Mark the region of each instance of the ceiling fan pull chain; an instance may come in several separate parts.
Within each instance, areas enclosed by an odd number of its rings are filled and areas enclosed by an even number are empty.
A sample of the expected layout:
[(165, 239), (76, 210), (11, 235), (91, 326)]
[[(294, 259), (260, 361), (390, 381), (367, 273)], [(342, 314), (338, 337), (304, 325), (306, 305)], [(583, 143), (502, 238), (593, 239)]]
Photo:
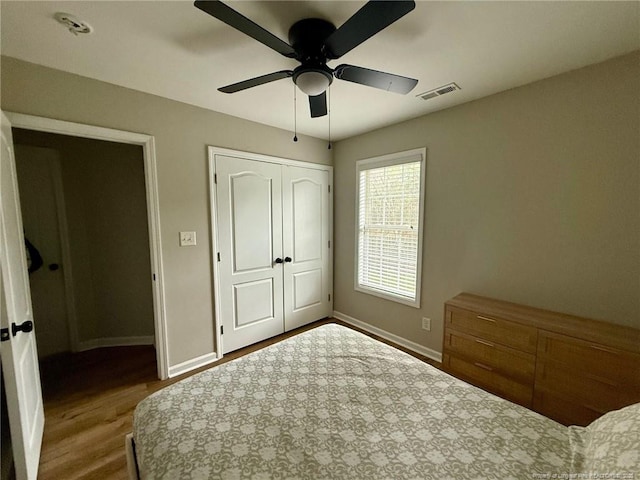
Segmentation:
[(294, 103), (293, 101), (294, 109), (294, 134), (293, 141), (296, 142), (298, 141), (297, 134), (297, 95), (295, 83), (293, 87), (294, 95)]

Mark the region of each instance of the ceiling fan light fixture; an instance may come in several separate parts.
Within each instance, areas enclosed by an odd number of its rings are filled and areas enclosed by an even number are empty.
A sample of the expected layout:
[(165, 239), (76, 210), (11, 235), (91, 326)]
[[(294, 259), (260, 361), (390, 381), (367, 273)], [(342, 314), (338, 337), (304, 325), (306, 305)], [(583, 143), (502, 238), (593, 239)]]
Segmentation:
[(316, 96), (324, 93), (331, 83), (333, 78), (331, 74), (323, 70), (315, 70), (306, 69), (294, 75), (293, 79), (295, 84), (301, 91), (310, 96)]

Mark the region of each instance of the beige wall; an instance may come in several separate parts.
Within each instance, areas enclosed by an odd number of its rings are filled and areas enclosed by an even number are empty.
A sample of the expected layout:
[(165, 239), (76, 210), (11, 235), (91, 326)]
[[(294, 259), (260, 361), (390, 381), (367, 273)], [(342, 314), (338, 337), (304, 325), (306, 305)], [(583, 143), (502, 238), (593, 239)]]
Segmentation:
[[(512, 301), (640, 327), (640, 180), (639, 169), (640, 147), (640, 55), (636, 53), (336, 143), (329, 152), (324, 141), (303, 137), (293, 144), (291, 133), (120, 87), (2, 57), (2, 109), (154, 135), (156, 139), (170, 366), (213, 351), (213, 316), (206, 144), (326, 164), (335, 159), (335, 309), (437, 351), (441, 350), (443, 302), (463, 290)], [(355, 160), (423, 146), (427, 146), (427, 178), (422, 308), (415, 309), (353, 291)], [(180, 230), (197, 230), (199, 245), (194, 248), (180, 248), (177, 241)], [(431, 333), (419, 329), (422, 315), (434, 320)]]
[[(463, 291), (617, 323), (640, 327), (640, 53), (628, 55), (336, 143), (334, 150), (335, 200), (335, 310), (433, 349), (441, 352), (443, 329), (443, 302)], [(425, 228), (421, 309), (415, 309), (354, 291), (355, 160), (425, 146), (427, 150), (427, 171)], [(433, 318), (431, 333), (420, 329), (422, 316)]]
[(93, 340), (129, 337), (152, 337), (154, 333), (152, 296), (150, 278), (151, 274), (143, 154), (140, 146), (16, 129), (14, 133), (17, 163), (28, 161), (29, 150), (19, 149), (20, 144), (44, 147), (55, 150), (60, 163), (70, 251), (72, 276), (79, 344)]
[[(174, 365), (214, 351), (213, 285), (211, 261), (209, 194), (207, 179), (207, 145), (211, 145), (331, 165), (331, 151), (327, 150), (325, 141), (299, 135), (299, 142), (293, 143), (291, 132), (270, 127), (151, 95), (9, 58), (1, 57), (1, 105), (4, 110), (153, 135), (156, 141), (162, 246), (162, 255), (164, 264), (167, 331), (169, 347), (169, 366)], [(197, 231), (197, 247), (179, 248), (178, 231)]]
[(149, 236), (142, 147), (138, 146), (82, 139), (86, 146), (77, 146), (73, 156), (62, 157), (63, 180), (66, 185), (72, 182), (84, 202), (82, 212), (86, 223), (88, 246), (95, 305), (98, 318), (98, 338), (153, 336), (154, 332)]

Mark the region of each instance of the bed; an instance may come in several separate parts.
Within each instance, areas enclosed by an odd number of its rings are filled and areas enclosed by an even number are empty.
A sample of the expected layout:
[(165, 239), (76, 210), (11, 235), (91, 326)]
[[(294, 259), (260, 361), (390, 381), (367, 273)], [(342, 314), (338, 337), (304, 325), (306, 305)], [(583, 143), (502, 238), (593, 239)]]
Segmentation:
[(632, 478), (640, 469), (640, 404), (604, 416), (588, 427), (567, 427), (461, 381), (401, 351), (348, 328), (329, 323), (181, 381), (147, 397), (135, 409), (133, 433), (128, 438), (128, 457), (131, 477), (145, 479), (457, 479), (501, 478), (506, 479), (570, 478), (571, 474), (616, 474), (620, 478)]

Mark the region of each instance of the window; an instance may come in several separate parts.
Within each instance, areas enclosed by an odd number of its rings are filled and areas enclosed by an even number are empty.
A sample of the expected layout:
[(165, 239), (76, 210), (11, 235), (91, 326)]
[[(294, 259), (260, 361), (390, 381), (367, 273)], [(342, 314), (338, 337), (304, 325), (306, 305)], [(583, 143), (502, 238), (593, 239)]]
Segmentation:
[(357, 213), (356, 274), (355, 289), (367, 293), (416, 307), (420, 307), (420, 282), (423, 208), (424, 202), (425, 148), (360, 161), (356, 163), (357, 183)]

